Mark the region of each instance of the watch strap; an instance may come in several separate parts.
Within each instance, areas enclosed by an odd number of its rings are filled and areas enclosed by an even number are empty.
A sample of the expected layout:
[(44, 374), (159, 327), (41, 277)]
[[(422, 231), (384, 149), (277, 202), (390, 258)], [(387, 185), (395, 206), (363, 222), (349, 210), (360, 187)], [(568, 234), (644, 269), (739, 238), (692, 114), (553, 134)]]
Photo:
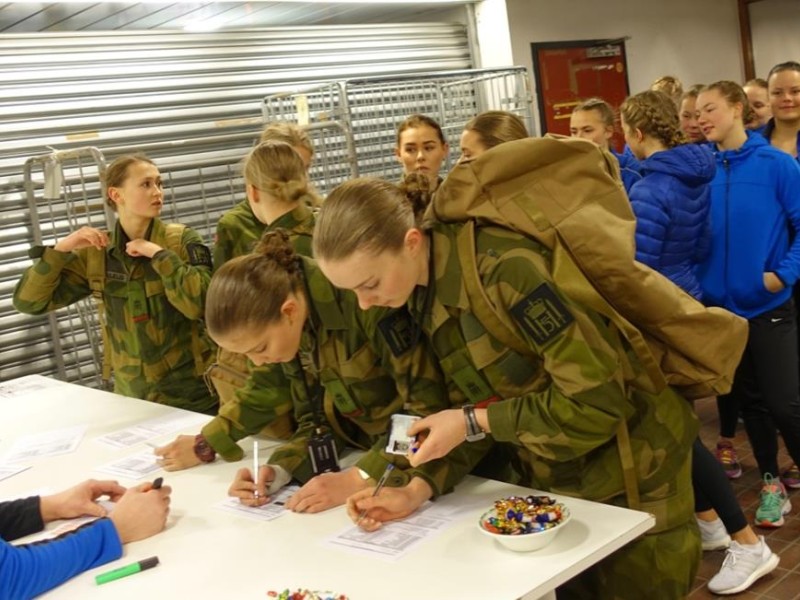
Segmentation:
[(216, 452), (211, 446), (202, 434), (195, 435), (194, 452), (195, 454), (200, 461), (204, 463), (210, 463), (214, 461), (216, 457)]

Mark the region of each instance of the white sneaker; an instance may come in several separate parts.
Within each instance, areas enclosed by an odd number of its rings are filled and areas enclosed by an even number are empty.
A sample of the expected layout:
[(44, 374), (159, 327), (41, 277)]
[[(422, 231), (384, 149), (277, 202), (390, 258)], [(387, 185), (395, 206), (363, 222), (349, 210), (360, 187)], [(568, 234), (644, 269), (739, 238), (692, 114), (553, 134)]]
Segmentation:
[(731, 539), (725, 528), (723, 523), (719, 517), (712, 521), (706, 521), (696, 518), (700, 530), (702, 539), (702, 547), (703, 551), (709, 551), (728, 548), (731, 543)]
[(749, 545), (742, 545), (734, 541), (731, 543), (721, 569), (708, 583), (708, 588), (712, 593), (724, 595), (739, 593), (747, 589), (758, 579), (774, 570), (779, 565), (779, 557), (770, 550), (765, 541), (763, 536), (759, 536), (759, 544)]

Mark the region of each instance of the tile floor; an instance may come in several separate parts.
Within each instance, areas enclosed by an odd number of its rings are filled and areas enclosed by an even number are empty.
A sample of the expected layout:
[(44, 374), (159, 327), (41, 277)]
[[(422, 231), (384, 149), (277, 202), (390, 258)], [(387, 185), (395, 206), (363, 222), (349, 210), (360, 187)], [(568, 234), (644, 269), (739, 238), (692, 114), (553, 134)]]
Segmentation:
[[(800, 599), (800, 489), (789, 493), (794, 506), (783, 527), (776, 529), (756, 529), (756, 533), (765, 535), (771, 549), (779, 555), (781, 560), (777, 569), (757, 582), (744, 593), (724, 597), (728, 598), (783, 600)], [(743, 428), (740, 424), (735, 445), (744, 470), (741, 478), (731, 481), (745, 514), (751, 523), (758, 504), (759, 475)], [(706, 587), (707, 581), (719, 570), (725, 555), (724, 551), (705, 552), (690, 600), (696, 600), (723, 597), (711, 594)], [(702, 424), (701, 439), (712, 452), (717, 441), (718, 427), (716, 405), (715, 400), (704, 400), (694, 403)], [(783, 449), (779, 461), (782, 468), (788, 466), (791, 461)]]

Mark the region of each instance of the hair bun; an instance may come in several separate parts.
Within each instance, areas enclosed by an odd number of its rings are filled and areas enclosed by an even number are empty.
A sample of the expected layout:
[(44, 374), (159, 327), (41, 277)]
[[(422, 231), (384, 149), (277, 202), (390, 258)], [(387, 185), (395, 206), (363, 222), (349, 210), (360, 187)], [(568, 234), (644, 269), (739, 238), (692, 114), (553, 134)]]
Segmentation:
[(264, 232), (261, 238), (255, 245), (253, 252), (261, 255), (274, 262), (281, 268), (286, 270), (291, 276), (299, 271), (299, 259), (291, 245), (288, 233), (282, 229), (277, 229)]
[(401, 191), (406, 197), (412, 207), (414, 214), (422, 214), (426, 210), (432, 199), (432, 194), (430, 180), (426, 175), (418, 172), (413, 172), (404, 176), (403, 182), (398, 186)]

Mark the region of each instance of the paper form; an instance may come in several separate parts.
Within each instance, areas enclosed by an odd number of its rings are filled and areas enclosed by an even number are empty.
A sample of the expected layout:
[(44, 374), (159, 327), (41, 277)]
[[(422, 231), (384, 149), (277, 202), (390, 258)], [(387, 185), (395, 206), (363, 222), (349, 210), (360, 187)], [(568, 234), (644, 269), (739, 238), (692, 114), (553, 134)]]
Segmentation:
[(64, 454), (74, 452), (80, 443), (86, 431), (86, 425), (79, 426), (24, 436), (16, 440), (1, 462), (11, 463)]
[(182, 430), (190, 429), (195, 426), (208, 422), (209, 416), (197, 413), (181, 412), (166, 415), (141, 422), (134, 426), (112, 432), (96, 438), (96, 441), (119, 448), (126, 448), (147, 442), (156, 437)]
[(397, 560), (422, 541), (434, 537), (473, 510), (475, 507), (447, 506), (445, 502), (428, 503), (413, 515), (405, 520), (387, 524), (374, 532), (367, 532), (354, 525), (327, 539), (322, 543), (326, 545), (364, 555), (392, 560)]
[(156, 472), (161, 470), (161, 465), (157, 462), (157, 458), (150, 450), (129, 456), (95, 468), (95, 470), (110, 474), (119, 477), (138, 480), (149, 476)]
[(284, 514), (286, 510), (284, 506), (286, 501), (296, 492), (301, 488), (297, 485), (291, 485), (280, 489), (277, 493), (273, 494), (271, 501), (267, 504), (260, 507), (252, 507), (242, 504), (238, 498), (230, 497), (215, 506), (215, 508), (250, 518), (263, 521), (270, 521)]

